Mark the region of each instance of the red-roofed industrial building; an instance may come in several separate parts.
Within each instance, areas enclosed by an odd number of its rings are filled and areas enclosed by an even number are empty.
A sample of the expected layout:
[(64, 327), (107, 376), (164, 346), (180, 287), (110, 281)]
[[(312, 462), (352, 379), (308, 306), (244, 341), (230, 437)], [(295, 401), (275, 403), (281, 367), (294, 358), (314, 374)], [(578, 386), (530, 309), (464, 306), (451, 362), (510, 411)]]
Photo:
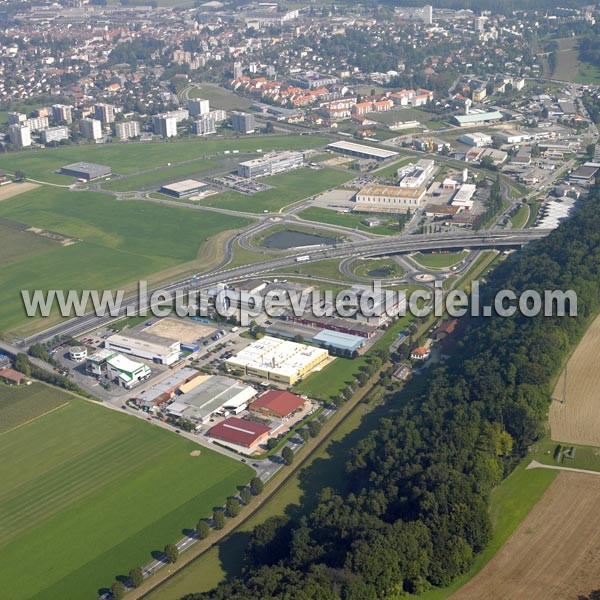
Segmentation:
[(287, 391), (270, 390), (256, 400), (249, 406), (250, 410), (256, 411), (266, 415), (281, 418), (286, 418), (304, 406), (305, 400)]
[(268, 426), (235, 417), (230, 417), (210, 429), (207, 434), (211, 437), (225, 442), (253, 450), (257, 448), (259, 444), (266, 442), (268, 438), (270, 430)]

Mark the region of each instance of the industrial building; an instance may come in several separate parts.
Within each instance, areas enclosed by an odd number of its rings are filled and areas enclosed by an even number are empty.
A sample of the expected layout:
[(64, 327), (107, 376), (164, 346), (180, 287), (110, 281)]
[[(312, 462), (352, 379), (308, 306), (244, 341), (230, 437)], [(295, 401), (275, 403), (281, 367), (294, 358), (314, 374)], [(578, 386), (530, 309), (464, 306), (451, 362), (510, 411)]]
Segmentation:
[(435, 164), (433, 160), (421, 159), (417, 163), (408, 165), (398, 170), (397, 175), (400, 181), (399, 186), (402, 188), (421, 188), (434, 173), (435, 171)]
[(503, 118), (503, 114), (498, 111), (489, 111), (487, 112), (470, 112), (470, 114), (454, 116), (453, 118), (456, 124), (462, 127), (489, 123), (492, 122), (499, 121)]
[(463, 184), (454, 196), (451, 202), (451, 206), (469, 210), (473, 207), (474, 203), (472, 199), (476, 191), (476, 185), (472, 184)]
[(61, 167), (60, 172), (62, 174), (71, 176), (82, 179), (91, 180), (109, 175), (113, 172), (110, 167), (94, 163), (78, 162)]
[(249, 405), (249, 410), (260, 413), (264, 415), (281, 419), (287, 419), (305, 406), (306, 402), (303, 398), (286, 391), (276, 390), (269, 390)]
[(140, 123), (137, 121), (126, 121), (120, 122), (115, 125), (116, 138), (120, 139), (128, 139), (139, 136), (141, 132)]
[(208, 183), (201, 181), (191, 179), (187, 179), (174, 183), (162, 186), (160, 190), (161, 193), (172, 196), (176, 198), (186, 198), (197, 194), (208, 189), (210, 187)]
[(352, 353), (356, 352), (365, 344), (366, 338), (345, 333), (327, 330), (322, 330), (312, 338), (312, 342), (318, 346), (337, 351)]
[(200, 424), (206, 424), (214, 415), (228, 416), (232, 414), (238, 414), (247, 408), (248, 404), (257, 394), (256, 389), (228, 377), (220, 376), (201, 375), (196, 377), (183, 387), (187, 391), (175, 397), (175, 401), (164, 409), (170, 415), (187, 419)]
[(304, 165), (304, 156), (302, 152), (287, 151), (269, 154), (259, 158), (242, 162), (238, 166), (238, 175), (247, 178), (255, 178), (269, 176), (281, 172), (301, 167)]
[(327, 350), (276, 338), (270, 336), (266, 336), (249, 345), (235, 356), (226, 360), (228, 368), (241, 370), (246, 375), (262, 379), (270, 380), (289, 385), (293, 385), (300, 379), (328, 360), (329, 354)]
[(419, 208), (425, 195), (426, 191), (425, 187), (414, 188), (372, 184), (368, 184), (361, 189), (355, 196), (356, 206), (355, 211), (390, 213), (402, 213), (413, 212)]
[(254, 115), (249, 113), (233, 112), (232, 115), (232, 126), (234, 130), (242, 133), (249, 134), (254, 132), (256, 128), (255, 118)]
[(105, 340), (105, 349), (121, 352), (149, 360), (161, 364), (169, 366), (177, 361), (181, 356), (180, 342), (160, 336), (138, 331), (129, 331), (127, 335), (121, 334), (114, 334)]
[(176, 392), (184, 393), (189, 390), (186, 385), (202, 375), (198, 370), (189, 367), (185, 367), (178, 370), (174, 370), (167, 378), (162, 380), (154, 385), (150, 388), (142, 391), (137, 395), (136, 402), (140, 405), (146, 408), (151, 408), (155, 406), (159, 406), (171, 400)]
[(489, 135), (477, 132), (472, 133), (464, 134), (458, 138), (458, 141), (473, 147), (483, 147), (491, 145), (493, 141), (492, 137)]
[(327, 145), (327, 149), (329, 149), (340, 153), (367, 159), (378, 160), (384, 160), (398, 155), (398, 153), (390, 150), (368, 146), (347, 141), (339, 141)]
[(253, 422), (235, 417), (230, 417), (210, 429), (206, 434), (215, 439), (237, 446), (243, 447), (251, 451), (256, 450), (261, 443), (265, 443), (269, 437), (270, 429), (269, 427), (260, 423)]
[(41, 137), (44, 144), (49, 144), (55, 142), (59, 142), (63, 140), (67, 140), (69, 137), (69, 131), (68, 127), (64, 126), (58, 126), (43, 130), (41, 133)]
[(130, 389), (135, 385), (140, 382), (147, 379), (151, 376), (151, 370), (147, 365), (133, 361), (110, 349), (101, 349), (87, 358), (87, 371), (97, 376), (106, 375), (113, 380), (117, 380), (121, 386)]

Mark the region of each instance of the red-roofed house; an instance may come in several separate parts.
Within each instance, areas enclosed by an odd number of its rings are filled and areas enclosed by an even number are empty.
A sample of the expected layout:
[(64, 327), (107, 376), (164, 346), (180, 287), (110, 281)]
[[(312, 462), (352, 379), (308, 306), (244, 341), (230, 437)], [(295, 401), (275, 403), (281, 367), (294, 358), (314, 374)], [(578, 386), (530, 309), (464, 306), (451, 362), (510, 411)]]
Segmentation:
[(0, 370), (0, 380), (8, 384), (15, 385), (19, 385), (27, 378), (24, 374), (13, 369), (8, 367)]
[(414, 360), (425, 360), (430, 357), (430, 352), (429, 348), (422, 346), (423, 347), (418, 347), (414, 349), (411, 353), (410, 358)]
[(271, 416), (282, 418), (288, 417), (297, 411), (303, 408), (305, 401), (301, 398), (287, 391), (270, 390), (253, 402), (249, 407), (250, 410), (256, 411)]
[(210, 429), (207, 434), (211, 437), (228, 443), (254, 450), (262, 443), (266, 442), (268, 438), (270, 430), (268, 426), (235, 417), (230, 417), (219, 423)]

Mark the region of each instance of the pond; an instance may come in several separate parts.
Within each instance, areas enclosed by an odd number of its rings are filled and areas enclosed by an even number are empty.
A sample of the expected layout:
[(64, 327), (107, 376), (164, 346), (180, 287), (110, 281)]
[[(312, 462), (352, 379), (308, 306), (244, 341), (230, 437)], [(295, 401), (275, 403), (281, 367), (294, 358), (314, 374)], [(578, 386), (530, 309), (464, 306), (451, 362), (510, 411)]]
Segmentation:
[(305, 246), (326, 245), (331, 245), (337, 242), (337, 238), (318, 235), (295, 230), (282, 230), (274, 233), (268, 236), (262, 241), (262, 245), (268, 248), (277, 249), (286, 249)]

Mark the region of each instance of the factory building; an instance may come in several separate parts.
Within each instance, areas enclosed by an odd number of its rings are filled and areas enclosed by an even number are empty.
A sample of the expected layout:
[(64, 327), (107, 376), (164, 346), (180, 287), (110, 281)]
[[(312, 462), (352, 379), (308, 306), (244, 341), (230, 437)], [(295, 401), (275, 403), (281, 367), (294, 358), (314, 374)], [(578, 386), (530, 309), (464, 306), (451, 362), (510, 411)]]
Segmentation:
[(489, 135), (477, 132), (465, 134), (458, 138), (458, 142), (459, 141), (470, 146), (477, 147), (483, 147), (491, 145), (493, 141), (492, 137)]
[(110, 167), (98, 164), (83, 162), (79, 162), (61, 167), (60, 172), (62, 174), (71, 176), (82, 179), (91, 180), (110, 175), (112, 171)]
[(260, 423), (253, 422), (235, 417), (231, 417), (214, 426), (208, 431), (207, 435), (218, 440), (253, 451), (257, 449), (261, 443), (265, 443), (269, 437), (270, 429), (269, 427)]
[(313, 337), (312, 341), (314, 344), (327, 349), (342, 352), (346, 352), (351, 354), (359, 350), (364, 344), (366, 340), (362, 337), (334, 331), (323, 330)]
[(433, 160), (420, 159), (416, 164), (410, 164), (398, 170), (397, 175), (400, 180), (399, 186), (402, 188), (420, 188), (425, 185), (428, 179), (433, 176), (435, 169), (435, 164)]
[(473, 197), (476, 191), (476, 185), (472, 184), (463, 184), (454, 196), (451, 202), (451, 206), (461, 208), (465, 210), (470, 210), (474, 204)]
[(286, 151), (266, 155), (262, 157), (242, 162), (238, 166), (238, 175), (247, 178), (257, 178), (267, 176), (297, 168), (302, 167), (304, 163), (304, 156), (302, 152)]
[(197, 194), (208, 189), (210, 186), (206, 182), (190, 179), (182, 180), (182, 181), (166, 185), (160, 188), (161, 193), (172, 196), (176, 198), (186, 198)]
[(306, 403), (304, 399), (296, 395), (286, 391), (276, 390), (270, 390), (250, 404), (249, 410), (268, 416), (281, 419), (287, 419), (296, 412), (302, 410)]
[(503, 114), (498, 111), (490, 111), (486, 112), (470, 112), (470, 114), (454, 116), (453, 118), (456, 124), (462, 127), (476, 125), (481, 125), (493, 122), (499, 121), (503, 118)]
[(152, 361), (164, 365), (171, 365), (177, 361), (181, 355), (180, 342), (157, 335), (146, 333), (130, 331), (127, 335), (121, 334), (114, 334), (105, 340), (105, 348), (111, 350), (128, 354)]
[(404, 213), (413, 212), (420, 207), (426, 191), (425, 187), (414, 188), (382, 185), (368, 184), (361, 189), (355, 196), (356, 206), (354, 210), (358, 211), (382, 213)]
[(328, 360), (329, 354), (326, 350), (268, 336), (266, 336), (249, 345), (235, 356), (226, 360), (228, 368), (240, 370), (246, 375), (262, 379), (270, 380), (285, 384), (292, 385)]
[(341, 153), (366, 159), (377, 160), (384, 160), (398, 155), (398, 153), (387, 149), (373, 147), (348, 141), (341, 141), (328, 144), (327, 149)]

